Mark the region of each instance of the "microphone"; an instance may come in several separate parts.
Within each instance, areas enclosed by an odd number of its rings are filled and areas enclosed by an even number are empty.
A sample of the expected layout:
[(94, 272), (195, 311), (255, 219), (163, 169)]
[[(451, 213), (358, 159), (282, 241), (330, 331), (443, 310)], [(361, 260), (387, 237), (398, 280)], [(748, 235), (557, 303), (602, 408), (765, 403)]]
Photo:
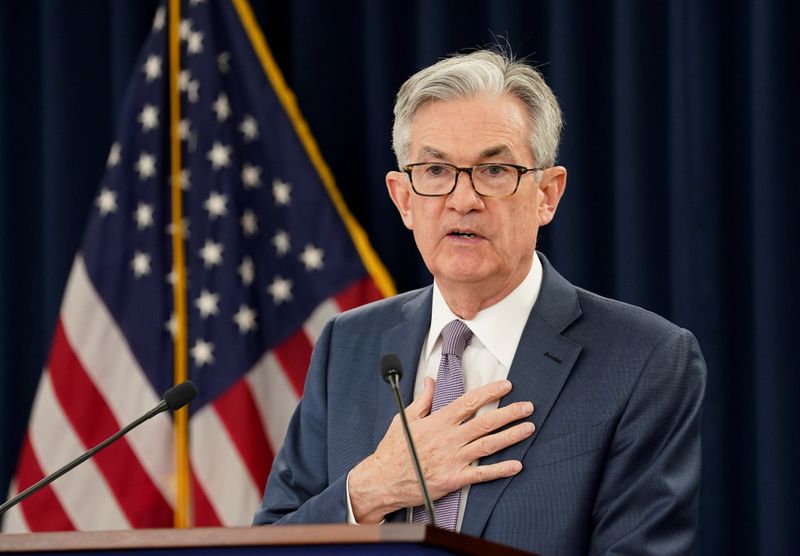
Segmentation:
[(399, 382), (402, 377), (402, 366), (398, 357), (393, 352), (382, 356), (380, 363), (380, 369), (382, 377), (391, 386), (397, 406), (403, 429), (413, 464), (417, 477), (423, 499), (423, 503), (430, 520), (430, 524), (435, 527), (436, 525), (433, 507), (421, 468), (404, 409), (404, 406), (399, 388)]
[(173, 412), (185, 406), (198, 395), (197, 389), (193, 383), (187, 380), (171, 388), (164, 393), (161, 401), (158, 405), (93, 448), (25, 490), (13, 498), (0, 505), (0, 515), (20, 502), (43, 488), (82, 463), (144, 422), (168, 409)]

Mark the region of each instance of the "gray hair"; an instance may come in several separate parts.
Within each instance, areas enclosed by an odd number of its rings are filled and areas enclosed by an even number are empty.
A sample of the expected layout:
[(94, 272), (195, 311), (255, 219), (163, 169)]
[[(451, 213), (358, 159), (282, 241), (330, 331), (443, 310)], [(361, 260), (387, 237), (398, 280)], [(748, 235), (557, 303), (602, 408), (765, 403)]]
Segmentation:
[(529, 144), (537, 165), (549, 167), (555, 164), (562, 127), (561, 111), (557, 99), (539, 71), (523, 61), (515, 60), (513, 55), (491, 50), (478, 50), (472, 53), (453, 55), (417, 72), (404, 83), (398, 92), (394, 108), (393, 148), (400, 167), (409, 162), (410, 128), (416, 113), (425, 103), (438, 100), (446, 101), (486, 94), (499, 96), (508, 93), (522, 101), (529, 113), (530, 131)]

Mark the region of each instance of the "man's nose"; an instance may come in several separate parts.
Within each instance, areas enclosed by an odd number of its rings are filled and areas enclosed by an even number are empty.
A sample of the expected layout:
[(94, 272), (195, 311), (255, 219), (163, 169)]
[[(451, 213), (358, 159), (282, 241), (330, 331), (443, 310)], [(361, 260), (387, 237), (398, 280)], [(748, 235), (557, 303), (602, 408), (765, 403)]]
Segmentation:
[(483, 202), (481, 197), (476, 192), (473, 185), (472, 179), (468, 172), (460, 171), (457, 176), (455, 189), (448, 195), (447, 202), (448, 206), (460, 212), (466, 212), (482, 206)]

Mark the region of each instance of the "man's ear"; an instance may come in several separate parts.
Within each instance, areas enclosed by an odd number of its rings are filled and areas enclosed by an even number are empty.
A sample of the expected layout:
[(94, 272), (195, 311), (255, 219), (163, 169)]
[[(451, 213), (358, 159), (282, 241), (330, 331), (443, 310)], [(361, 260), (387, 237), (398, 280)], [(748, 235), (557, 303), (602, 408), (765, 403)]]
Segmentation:
[(410, 200), (412, 193), (408, 179), (406, 174), (398, 171), (389, 171), (386, 176), (386, 183), (388, 192), (391, 199), (398, 211), (404, 224), (409, 230), (413, 230), (413, 225), (412, 212), (410, 206)]
[(541, 198), (538, 208), (539, 226), (543, 226), (550, 223), (553, 219), (555, 215), (557, 207), (565, 190), (567, 177), (567, 170), (562, 166), (555, 166), (544, 170), (539, 186)]

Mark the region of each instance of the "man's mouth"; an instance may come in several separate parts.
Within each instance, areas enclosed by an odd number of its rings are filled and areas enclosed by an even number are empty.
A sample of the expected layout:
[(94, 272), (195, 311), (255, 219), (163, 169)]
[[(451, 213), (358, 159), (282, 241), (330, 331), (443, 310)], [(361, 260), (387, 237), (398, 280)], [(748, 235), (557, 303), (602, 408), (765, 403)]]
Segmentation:
[(457, 230), (453, 230), (447, 235), (458, 237), (470, 239), (471, 238), (479, 237), (478, 235), (472, 232), (466, 231)]

